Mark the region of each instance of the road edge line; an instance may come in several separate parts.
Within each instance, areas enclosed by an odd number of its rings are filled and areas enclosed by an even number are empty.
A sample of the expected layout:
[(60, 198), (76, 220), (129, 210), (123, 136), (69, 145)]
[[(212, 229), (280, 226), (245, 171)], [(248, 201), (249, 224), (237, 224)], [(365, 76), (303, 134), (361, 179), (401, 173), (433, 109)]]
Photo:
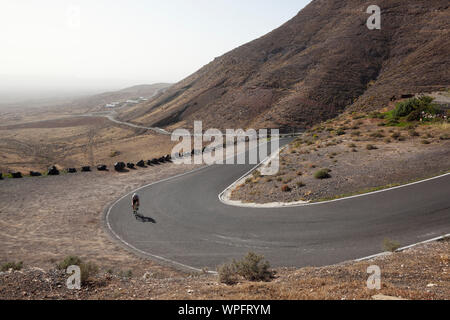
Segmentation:
[(393, 253), (402, 252), (420, 245), (426, 244), (443, 240), (450, 238), (450, 234), (446, 234), (435, 238), (423, 241), (406, 246), (398, 249), (393, 252), (384, 252), (365, 257), (353, 260), (355, 262), (361, 262), (371, 260), (380, 257), (389, 255)]
[(375, 191), (340, 198), (329, 200), (317, 202), (307, 202), (299, 204), (297, 203), (292, 204), (286, 203), (281, 205), (277, 203), (272, 203), (264, 204), (235, 202), (233, 201), (224, 199), (223, 195), (227, 192), (243, 179), (248, 176), (262, 164), (262, 162), (256, 166), (245, 175), (241, 177), (223, 191), (218, 195), (219, 200), (224, 204), (228, 206), (232, 206), (246, 208), (265, 209), (272, 208), (276, 208), (280, 209), (284, 208), (303, 207), (308, 206), (321, 205), (341, 201), (362, 197), (368, 196), (407, 187), (418, 184), (442, 178), (450, 175), (450, 172), (433, 177), (397, 186)]
[[(134, 193), (138, 191), (151, 186), (157, 184), (172, 180), (183, 176), (203, 170), (210, 167), (209, 164), (208, 166), (204, 166), (170, 177), (148, 184), (140, 187), (130, 192), (119, 198), (111, 204), (107, 206), (104, 210), (103, 219), (108, 232), (117, 241), (123, 244), (126, 248), (130, 249), (136, 253), (147, 257), (152, 258), (161, 262), (167, 263), (173, 266), (177, 266), (179, 269), (192, 271), (199, 272), (203, 272), (203, 270), (160, 256), (156, 255), (150, 253), (137, 248), (123, 239), (123, 238), (114, 231), (109, 220), (112, 208), (119, 202)], [(206, 273), (215, 274), (217, 272), (209, 271)]]

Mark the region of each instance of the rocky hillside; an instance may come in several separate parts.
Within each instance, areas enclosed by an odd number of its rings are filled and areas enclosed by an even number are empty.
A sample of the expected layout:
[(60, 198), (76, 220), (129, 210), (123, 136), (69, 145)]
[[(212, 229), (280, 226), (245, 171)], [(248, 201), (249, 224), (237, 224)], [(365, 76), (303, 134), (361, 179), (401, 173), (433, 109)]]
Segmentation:
[(365, 12), (370, 3), (362, 0), (314, 0), (292, 19), (277, 29), (216, 59), (192, 75), (175, 85), (163, 95), (138, 109), (122, 114), (123, 119), (151, 125), (171, 128), (180, 126), (191, 127), (193, 120), (203, 120), (207, 125), (220, 128), (241, 126), (246, 127), (301, 127), (334, 116), (348, 106), (359, 109), (377, 107), (388, 102), (394, 96), (442, 89), (450, 85), (450, 42), (450, 9), (448, 0), (380, 0), (376, 3), (382, 8), (382, 29), (370, 31), (365, 24), (370, 15)]

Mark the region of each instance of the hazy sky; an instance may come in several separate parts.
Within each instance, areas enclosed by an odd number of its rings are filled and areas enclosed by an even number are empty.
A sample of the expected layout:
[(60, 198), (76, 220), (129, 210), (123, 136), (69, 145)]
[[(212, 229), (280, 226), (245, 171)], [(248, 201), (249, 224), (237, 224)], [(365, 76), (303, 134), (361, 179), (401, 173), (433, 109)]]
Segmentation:
[(0, 0), (0, 85), (4, 89), (26, 86), (65, 88), (106, 87), (123, 87), (136, 84), (160, 82), (177, 82), (217, 57), (236, 47), (261, 36), (279, 26), (294, 16), (310, 1), (306, 0), (92, 0)]

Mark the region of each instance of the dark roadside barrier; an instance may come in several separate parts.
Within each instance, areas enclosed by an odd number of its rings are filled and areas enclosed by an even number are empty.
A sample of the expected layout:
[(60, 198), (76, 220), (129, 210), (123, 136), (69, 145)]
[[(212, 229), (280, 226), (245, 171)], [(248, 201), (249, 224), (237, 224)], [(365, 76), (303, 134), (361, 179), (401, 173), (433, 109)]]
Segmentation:
[(30, 176), (33, 177), (39, 177), (43, 175), (40, 173), (40, 172), (30, 171)]
[(159, 160), (155, 158), (153, 158), (152, 161), (152, 163), (156, 165), (159, 164)]
[(67, 173), (75, 173), (78, 171), (74, 168), (68, 168), (67, 171)]
[(91, 167), (89, 166), (86, 166), (82, 167), (81, 171), (84, 172), (90, 172), (91, 171)]
[(107, 171), (107, 166), (105, 165), (99, 165), (98, 167), (97, 165), (97, 170), (100, 171)]
[(17, 179), (23, 178), (22, 173), (20, 172), (14, 172), (12, 173), (11, 174), (12, 178)]
[(127, 163), (127, 168), (131, 169), (135, 169), (135, 164), (133, 163)]
[(49, 168), (48, 171), (48, 175), (51, 176), (55, 176), (60, 174), (59, 170), (54, 166), (53, 166)]
[(3, 174), (1, 172), (0, 174), (0, 180), (4, 179), (3, 178)]
[(147, 160), (146, 164), (149, 166), (152, 166), (153, 165), (152, 160)]
[(119, 171), (123, 171), (126, 167), (126, 164), (123, 162), (117, 162), (116, 164), (115, 162), (114, 168), (115, 170), (121, 172)]
[(136, 166), (137, 164), (137, 166), (142, 168), (145, 167), (145, 163), (144, 160), (140, 160), (142, 161), (137, 162)]

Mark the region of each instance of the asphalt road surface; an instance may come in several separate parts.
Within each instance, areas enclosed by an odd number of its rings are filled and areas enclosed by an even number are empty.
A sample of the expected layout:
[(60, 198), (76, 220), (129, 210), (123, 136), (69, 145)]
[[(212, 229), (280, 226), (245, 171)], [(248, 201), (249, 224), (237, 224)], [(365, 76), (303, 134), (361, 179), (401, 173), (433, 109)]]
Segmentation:
[(182, 268), (208, 268), (213, 271), (217, 266), (234, 258), (240, 258), (251, 251), (264, 255), (274, 267), (324, 266), (383, 252), (382, 244), (385, 237), (396, 241), (405, 246), (450, 233), (450, 175), (392, 190), (339, 201), (298, 207), (259, 209), (234, 207), (223, 204), (218, 197), (220, 193), (255, 165), (242, 165), (214, 165), (146, 187), (138, 191), (141, 201), (140, 214), (146, 218), (136, 220), (131, 211), (131, 196), (126, 196), (112, 205), (106, 215), (106, 223), (113, 236), (139, 254)]

